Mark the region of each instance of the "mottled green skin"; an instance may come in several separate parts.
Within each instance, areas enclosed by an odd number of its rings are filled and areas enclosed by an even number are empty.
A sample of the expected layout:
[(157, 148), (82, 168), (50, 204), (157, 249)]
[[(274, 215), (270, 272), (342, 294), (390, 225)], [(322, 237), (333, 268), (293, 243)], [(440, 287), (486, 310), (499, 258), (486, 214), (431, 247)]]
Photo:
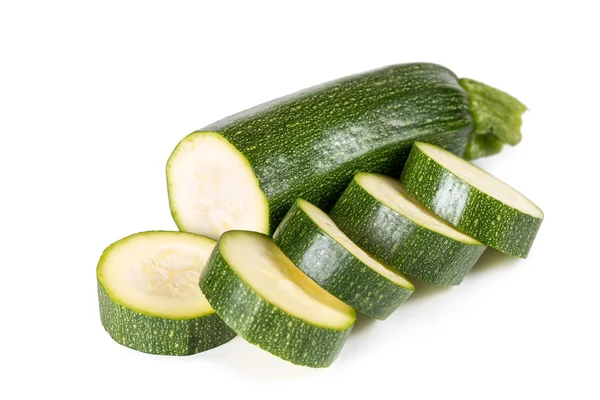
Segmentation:
[(229, 341), (237, 335), (214, 313), (197, 318), (177, 320), (153, 316), (148, 316), (132, 310), (111, 299), (99, 281), (98, 290), (101, 322), (107, 332), (117, 343), (142, 352), (154, 354), (179, 356), (195, 354), (217, 347)]
[(485, 245), (463, 243), (428, 229), (419, 225), (380, 202), (363, 189), (357, 181), (353, 180), (330, 212), (330, 216), (342, 231), (359, 246), (392, 267), (412, 277), (438, 285), (459, 285), (485, 249)]
[(392, 314), (415, 290), (412, 286), (403, 287), (391, 281), (366, 265), (315, 224), (309, 216), (299, 206), (296, 201), (275, 232), (273, 238), (279, 247), (293, 263), (327, 291), (365, 315), (382, 320)]
[(529, 252), (543, 219), (534, 217), (519, 211), (484, 193), (473, 187), (444, 168), (424, 153), (414, 146), (400, 179), (407, 192), (436, 214), (463, 232), (492, 247), (509, 255), (526, 258)]
[(217, 244), (200, 279), (200, 288), (218, 315), (239, 335), (249, 342), (277, 356), (294, 364), (318, 368), (329, 366), (338, 356), (353, 325), (344, 330), (335, 330), (314, 325), (288, 314), (263, 298), (235, 274), (221, 254)]
[[(462, 156), (473, 125), (467, 96), (453, 72), (439, 65), (420, 63), (390, 66), (326, 83), (263, 104), (211, 124), (196, 132), (217, 132), (235, 146), (248, 160), (268, 201), (270, 232), (274, 230), (296, 198), (302, 198), (325, 210), (329, 209), (357, 171), (377, 172), (398, 176), (415, 139), (434, 143)], [(173, 214), (178, 226), (183, 225), (177, 220), (183, 217), (174, 210)]]

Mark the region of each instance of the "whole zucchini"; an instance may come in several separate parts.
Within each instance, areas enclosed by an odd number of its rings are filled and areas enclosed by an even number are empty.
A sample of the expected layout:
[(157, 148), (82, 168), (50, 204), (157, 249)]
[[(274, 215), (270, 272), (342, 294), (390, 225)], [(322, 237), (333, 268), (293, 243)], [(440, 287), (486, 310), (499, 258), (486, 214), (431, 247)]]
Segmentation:
[(171, 212), (179, 229), (216, 238), (226, 230), (239, 229), (271, 233), (297, 198), (302, 198), (325, 210), (329, 209), (358, 170), (398, 176), (415, 140), (436, 144), (462, 157), (475, 158), (499, 151), (503, 143), (516, 144), (520, 138), (521, 115), (525, 107), (511, 96), (478, 82), (458, 79), (454, 73), (442, 66), (425, 63), (415, 63), (390, 66), (325, 83), (266, 103), (218, 121), (185, 137), (176, 147), (167, 163), (167, 181)]

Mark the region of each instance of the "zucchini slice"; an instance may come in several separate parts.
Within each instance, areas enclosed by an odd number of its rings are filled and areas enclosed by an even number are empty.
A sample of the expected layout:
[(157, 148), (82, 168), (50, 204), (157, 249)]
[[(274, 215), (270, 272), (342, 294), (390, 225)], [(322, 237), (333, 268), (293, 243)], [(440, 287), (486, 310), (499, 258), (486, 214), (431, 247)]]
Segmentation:
[(390, 269), (368, 254), (351, 241), (333, 222), (327, 214), (315, 206), (304, 200), (298, 199), (286, 215), (273, 237), (279, 247), (293, 263), (327, 291), (365, 315), (379, 319), (385, 319), (414, 292), (414, 286), (402, 274)]
[(408, 275), (430, 283), (441, 285), (459, 285), (487, 246), (457, 230), (436, 216), (408, 195), (397, 180), (378, 174), (358, 173), (330, 212), (330, 217), (345, 234), (359, 246), (392, 267)]
[(101, 321), (105, 329), (116, 342), (142, 352), (167, 355), (190, 355), (216, 347), (231, 340), (235, 334), (215, 313), (198, 287), (200, 274), (215, 245), (215, 240), (187, 233), (152, 231), (134, 234), (112, 244), (103, 253), (98, 264), (97, 273), (100, 313)]
[(407, 164), (401, 175), (401, 180), (408, 192), (433, 212), (460, 230), (476, 238), (487, 245), (510, 255), (526, 258), (543, 220), (544, 215), (541, 209), (519, 192), (485, 171), (441, 148), (425, 143), (416, 142), (411, 151)]
[(223, 234), (213, 252), (200, 281), (200, 287), (211, 305), (222, 319), (239, 335), (248, 341), (283, 359), (298, 365), (317, 367), (328, 367), (337, 357), (355, 321), (355, 310), (324, 290), (298, 268), (284, 255), (271, 238), (261, 233), (231, 230)]
[[(390, 66), (346, 77), (306, 89), (224, 118), (186, 136), (177, 146), (168, 160), (166, 170), (169, 201), (172, 215), (180, 230), (205, 235), (216, 239), (225, 231), (231, 229), (272, 233), (297, 198), (303, 198), (326, 211), (333, 205), (357, 171), (377, 172), (395, 176), (399, 174), (415, 140), (432, 142), (462, 156), (470, 142), (477, 140), (468, 153), (473, 157), (499, 151), (504, 141), (487, 131), (473, 132), (475, 116), (486, 123), (481, 127), (494, 133), (508, 131), (503, 125), (510, 125), (511, 138), (519, 134), (520, 116), (524, 109), (507, 109), (501, 118), (491, 120), (484, 118), (497, 107), (512, 101), (510, 96), (499, 97), (494, 89), (474, 81), (463, 82), (452, 72), (443, 66), (425, 63), (416, 63)], [(477, 101), (470, 102), (470, 93), (475, 93)], [(492, 136), (495, 146), (485, 146)]]

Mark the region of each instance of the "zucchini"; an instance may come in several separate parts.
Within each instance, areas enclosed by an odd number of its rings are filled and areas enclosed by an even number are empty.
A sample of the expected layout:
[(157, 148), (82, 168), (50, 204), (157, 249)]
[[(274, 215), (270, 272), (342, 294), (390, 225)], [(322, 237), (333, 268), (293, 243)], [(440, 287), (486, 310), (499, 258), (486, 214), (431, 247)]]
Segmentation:
[(284, 255), (271, 238), (261, 233), (231, 230), (221, 236), (200, 279), (200, 287), (211, 305), (222, 319), (239, 335), (248, 341), (283, 359), (298, 365), (314, 367), (326, 367), (334, 361), (341, 349), (355, 321), (356, 315), (353, 309), (324, 290), (300, 270)]
[[(490, 147), (490, 152), (495, 152), (505, 139), (493, 133), (507, 131), (504, 125), (510, 124), (511, 139), (514, 144), (514, 126), (520, 126), (521, 109), (504, 108), (506, 113), (495, 119), (485, 119), (499, 105), (510, 102), (511, 97), (499, 98), (496, 90), (477, 82), (460, 80), (449, 70), (436, 64), (417, 63), (391, 66), (347, 77), (310, 88), (266, 103), (223, 119), (185, 137), (176, 147), (168, 160), (166, 170), (169, 201), (172, 215), (179, 229), (215, 238), (225, 231), (232, 229), (272, 233), (297, 198), (302, 198), (327, 211), (359, 170), (398, 176), (415, 140), (432, 142), (463, 157), (468, 144), (473, 142), (472, 156), (486, 155), (486, 138), (491, 137), (495, 145)], [(474, 118), (485, 121), (481, 131), (473, 132)], [(477, 101), (469, 103), (470, 92), (477, 93)]]
[(273, 238), (279, 247), (293, 263), (327, 291), (365, 315), (379, 319), (385, 319), (414, 292), (414, 286), (403, 275), (388, 268), (362, 250), (345, 235), (322, 210), (302, 199), (298, 199), (291, 208), (274, 234)]
[(186, 233), (153, 231), (134, 234), (114, 243), (104, 250), (97, 267), (97, 275), (100, 315), (102, 324), (111, 337), (120, 344), (142, 352), (166, 355), (190, 355), (216, 347), (231, 340), (235, 334), (215, 313), (198, 287), (200, 273), (215, 245), (215, 240)]
[(402, 173), (401, 180), (408, 192), (432, 211), (452, 225), (492, 247), (510, 255), (526, 258), (544, 217), (542, 210), (522, 194), (493, 176), (464, 160), (441, 148), (424, 143), (416, 143), (411, 152), (405, 168)]
[(484, 250), (486, 246), (473, 238), (462, 233), (440, 219), (408, 195), (397, 180), (382, 175), (367, 173), (358, 173), (330, 212), (330, 217), (346, 235), (362, 248), (389, 265), (411, 277), (439, 285), (458, 285), (470, 270)]

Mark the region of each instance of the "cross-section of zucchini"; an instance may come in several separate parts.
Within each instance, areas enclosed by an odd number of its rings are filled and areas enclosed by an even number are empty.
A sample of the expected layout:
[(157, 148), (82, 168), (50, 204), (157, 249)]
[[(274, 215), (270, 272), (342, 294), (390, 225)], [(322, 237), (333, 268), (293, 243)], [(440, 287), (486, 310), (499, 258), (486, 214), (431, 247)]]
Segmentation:
[(230, 229), (259, 231), (265, 233), (269, 232), (269, 208), (267, 200), (247, 159), (227, 139), (216, 133), (204, 132), (187, 138), (179, 144), (171, 156), (167, 164), (168, 190), (172, 214), (180, 230), (199, 234), (217, 239), (222, 233)]

